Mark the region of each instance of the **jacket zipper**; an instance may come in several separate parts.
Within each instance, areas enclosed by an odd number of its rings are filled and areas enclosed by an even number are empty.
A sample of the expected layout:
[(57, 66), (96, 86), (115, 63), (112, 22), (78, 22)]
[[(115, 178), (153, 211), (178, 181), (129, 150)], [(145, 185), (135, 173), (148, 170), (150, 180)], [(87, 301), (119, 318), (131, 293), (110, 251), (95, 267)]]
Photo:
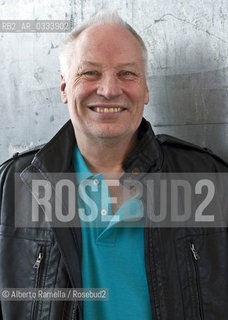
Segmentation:
[(196, 282), (197, 290), (199, 305), (199, 309), (200, 319), (202, 320), (204, 319), (202, 307), (202, 301), (200, 293), (199, 273), (198, 266), (198, 261), (200, 258), (200, 257), (195, 247), (194, 243), (191, 243), (190, 246), (191, 251), (194, 259), (193, 260), (194, 264), (194, 268), (196, 277)]
[(43, 258), (43, 256), (42, 252), (40, 252), (35, 263), (34, 262), (33, 268), (38, 269), (39, 269), (41, 262)]
[[(44, 256), (43, 252), (43, 248), (41, 247), (35, 262), (33, 266), (34, 269), (36, 269), (36, 273), (35, 288), (36, 290), (39, 286), (40, 278), (40, 266)], [(39, 302), (40, 301), (35, 300), (33, 306), (32, 315), (32, 319), (35, 319), (35, 313), (37, 313)]]

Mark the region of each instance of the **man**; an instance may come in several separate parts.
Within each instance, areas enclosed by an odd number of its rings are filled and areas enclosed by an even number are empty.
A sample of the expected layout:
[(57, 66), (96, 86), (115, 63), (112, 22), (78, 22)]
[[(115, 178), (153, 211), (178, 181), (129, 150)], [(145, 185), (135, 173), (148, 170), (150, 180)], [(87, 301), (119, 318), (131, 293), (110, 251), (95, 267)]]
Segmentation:
[[(72, 32), (61, 47), (61, 96), (64, 103), (68, 104), (71, 121), (66, 124), (45, 147), (16, 156), (1, 166), (1, 183), (0, 284), (2, 288), (68, 288), (109, 288), (109, 301), (32, 301), (14, 302), (2, 300), (1, 307), (2, 319), (19, 319), (106, 319), (227, 319), (228, 275), (228, 243), (226, 228), (169, 228), (149, 227), (148, 218), (150, 209), (133, 188), (129, 189), (127, 199), (121, 196), (121, 184), (116, 189), (108, 186), (108, 178), (113, 172), (119, 179), (128, 173), (131, 179), (144, 173), (228, 172), (227, 164), (215, 156), (198, 147), (168, 136), (155, 137), (149, 123), (143, 118), (143, 110), (149, 99), (149, 91), (146, 80), (147, 55), (145, 46), (138, 34), (116, 14), (105, 12), (97, 15)], [(55, 188), (51, 173), (76, 173), (77, 197), (76, 220), (80, 222), (75, 228), (75, 220), (69, 227), (53, 226), (51, 222), (48, 228), (14, 227), (18, 216), (29, 218), (32, 210), (29, 198), (32, 191), (34, 198), (39, 198), (33, 188), (34, 177), (45, 178)], [(87, 192), (95, 202), (94, 211), (85, 200)], [(102, 228), (101, 219), (111, 214), (111, 218)], [(14, 176), (17, 171), (20, 176), (15, 187)], [(110, 200), (114, 195), (118, 201), (110, 206)], [(130, 208), (130, 216), (126, 219), (125, 208)], [(88, 219), (96, 210), (96, 219)], [(51, 196), (50, 203), (55, 200), (55, 196)], [(111, 228), (116, 223), (119, 228)], [(17, 200), (14, 204), (14, 192)]]

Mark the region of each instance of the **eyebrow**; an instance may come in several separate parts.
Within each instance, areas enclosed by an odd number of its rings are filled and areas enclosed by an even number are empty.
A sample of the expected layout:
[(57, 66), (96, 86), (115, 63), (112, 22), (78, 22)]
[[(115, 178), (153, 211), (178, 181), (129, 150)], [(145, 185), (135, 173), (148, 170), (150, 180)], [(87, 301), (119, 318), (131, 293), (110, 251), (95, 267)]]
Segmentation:
[[(98, 67), (102, 66), (101, 65), (101, 64), (89, 61), (85, 61), (82, 63), (82, 67), (84, 65), (90, 65)], [(131, 62), (133, 63), (122, 63), (118, 64), (118, 67), (135, 66), (137, 66), (137, 63)]]

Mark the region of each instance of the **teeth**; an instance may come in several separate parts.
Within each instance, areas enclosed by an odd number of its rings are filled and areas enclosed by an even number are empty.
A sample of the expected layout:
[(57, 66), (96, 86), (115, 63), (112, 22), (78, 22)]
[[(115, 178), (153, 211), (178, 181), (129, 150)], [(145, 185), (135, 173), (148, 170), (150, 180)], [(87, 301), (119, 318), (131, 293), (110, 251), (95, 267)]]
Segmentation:
[(119, 112), (123, 110), (124, 109), (120, 107), (110, 108), (98, 107), (94, 107), (94, 111), (98, 112), (99, 113), (110, 113)]

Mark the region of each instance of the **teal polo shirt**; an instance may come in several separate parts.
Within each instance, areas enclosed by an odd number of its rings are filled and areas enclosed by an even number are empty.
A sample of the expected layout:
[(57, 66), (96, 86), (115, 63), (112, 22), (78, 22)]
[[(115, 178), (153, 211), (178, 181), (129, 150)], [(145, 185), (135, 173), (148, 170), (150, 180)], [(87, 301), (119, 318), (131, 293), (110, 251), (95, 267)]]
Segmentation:
[(109, 297), (107, 301), (92, 301), (84, 300), (84, 320), (137, 320), (141, 319), (146, 320), (152, 319), (151, 309), (145, 268), (144, 249), (144, 210), (142, 202), (138, 195), (124, 203), (117, 212), (113, 216), (109, 192), (106, 182), (101, 174), (92, 174), (87, 167), (85, 162), (78, 148), (75, 147), (73, 158), (77, 182), (79, 185), (77, 193), (78, 208), (79, 212), (82, 234), (82, 280), (84, 288), (107, 288), (109, 291)]

